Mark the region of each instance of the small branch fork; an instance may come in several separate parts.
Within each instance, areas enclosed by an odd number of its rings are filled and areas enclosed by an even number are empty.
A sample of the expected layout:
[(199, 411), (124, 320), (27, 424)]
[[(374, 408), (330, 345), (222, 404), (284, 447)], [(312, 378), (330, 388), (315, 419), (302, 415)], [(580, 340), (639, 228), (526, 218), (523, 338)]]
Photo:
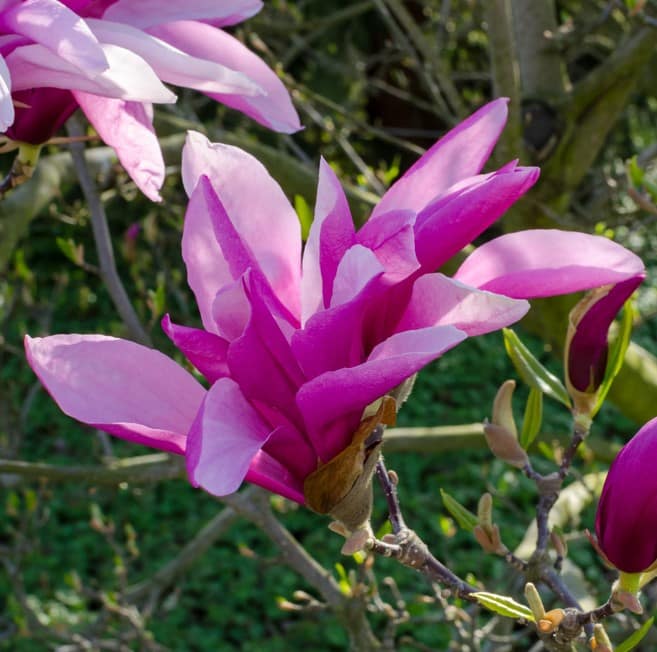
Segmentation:
[[(528, 581), (544, 583), (555, 594), (564, 606), (564, 617), (560, 624), (552, 630), (538, 633), (546, 650), (553, 652), (570, 651), (575, 640), (581, 636), (583, 628), (589, 640), (593, 635), (593, 625), (618, 611), (611, 598), (606, 603), (590, 611), (584, 611), (560, 575), (560, 558), (552, 565), (547, 551), (550, 540), (549, 515), (560, 493), (564, 481), (569, 472), (578, 449), (588, 434), (588, 429), (576, 420), (570, 441), (562, 454), (559, 466), (555, 472), (545, 475), (536, 471), (529, 462), (522, 470), (525, 475), (536, 483), (539, 496), (536, 512), (537, 536), (535, 551), (527, 562), (519, 558), (500, 544), (507, 554), (497, 553), (512, 567), (525, 576)], [(401, 564), (417, 570), (430, 580), (450, 590), (456, 596), (472, 602), (477, 602), (473, 595), (478, 589), (464, 581), (433, 556), (426, 545), (414, 531), (407, 526), (404, 520), (397, 493), (398, 478), (394, 471), (388, 471), (382, 457), (376, 465), (376, 472), (387, 503), (392, 532), (381, 539), (371, 538), (366, 547), (376, 554), (398, 560)]]
[(401, 564), (417, 570), (430, 580), (447, 587), (457, 596), (473, 602), (477, 602), (472, 596), (478, 589), (460, 578), (433, 556), (426, 545), (415, 532), (406, 526), (401, 511), (397, 494), (397, 478), (395, 473), (387, 471), (383, 458), (379, 458), (376, 468), (376, 473), (385, 495), (388, 506), (389, 517), (393, 531), (393, 535), (386, 535), (383, 540), (371, 539), (368, 544), (369, 549), (380, 555), (397, 559)]

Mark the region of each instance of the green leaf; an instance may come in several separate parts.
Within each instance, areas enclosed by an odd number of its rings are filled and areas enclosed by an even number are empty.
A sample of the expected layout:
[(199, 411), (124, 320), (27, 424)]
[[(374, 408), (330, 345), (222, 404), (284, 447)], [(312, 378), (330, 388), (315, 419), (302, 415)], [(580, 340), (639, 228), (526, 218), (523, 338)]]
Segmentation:
[(558, 378), (546, 369), (520, 340), (513, 330), (504, 328), (503, 332), (505, 347), (508, 354), (522, 380), (529, 386), (537, 389), (570, 408), (571, 405), (567, 390)]
[(489, 610), (502, 616), (517, 619), (523, 619), (532, 622), (536, 621), (530, 608), (523, 604), (516, 602), (512, 597), (486, 592), (476, 592), (471, 594), (477, 601), (481, 605)]
[(303, 196), (298, 194), (294, 196), (294, 204), (299, 220), (301, 227), (303, 242), (307, 239), (313, 219), (313, 214), (308, 204)]
[(156, 319), (164, 313), (166, 308), (166, 296), (164, 275), (158, 273), (157, 280), (157, 285), (155, 290), (149, 289), (147, 293), (148, 297), (148, 301), (147, 302), (152, 314), (153, 319)]
[(621, 643), (615, 647), (616, 652), (628, 652), (636, 647), (646, 635), (653, 624), (655, 616), (652, 616), (636, 631)]
[(645, 173), (643, 169), (638, 164), (637, 156), (634, 156), (628, 161), (627, 166), (627, 172), (629, 179), (633, 186), (640, 190), (643, 185)]
[(633, 300), (629, 299), (624, 305), (618, 333), (610, 347), (604, 378), (598, 391), (598, 398), (591, 416), (596, 414), (604, 402), (614, 380), (621, 368), (628, 348), (629, 347), (635, 312), (634, 307)]
[(352, 589), (349, 580), (348, 576), (344, 567), (340, 562), (335, 563), (335, 568), (338, 574), (338, 585), (343, 595), (348, 596), (352, 595)]
[(61, 237), (56, 237), (56, 243), (58, 247), (67, 258), (76, 265), (81, 266), (84, 262), (84, 252), (83, 245), (77, 245), (72, 238), (65, 239)]
[(539, 388), (531, 387), (527, 401), (524, 414), (522, 427), (519, 439), (520, 444), (524, 450), (528, 449), (540, 431), (542, 423), (543, 413), (543, 394)]
[(479, 521), (478, 517), (441, 488), (440, 491), (444, 506), (461, 528), (467, 531), (472, 531)]

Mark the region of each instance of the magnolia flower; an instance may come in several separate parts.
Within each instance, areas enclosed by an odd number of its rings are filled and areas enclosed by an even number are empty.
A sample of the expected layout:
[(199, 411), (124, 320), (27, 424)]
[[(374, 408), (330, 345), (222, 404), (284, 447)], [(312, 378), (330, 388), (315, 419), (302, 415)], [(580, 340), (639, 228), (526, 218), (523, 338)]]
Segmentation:
[(646, 571), (657, 562), (657, 514), (655, 507), (657, 496), (657, 475), (655, 471), (655, 459), (657, 455), (657, 419), (653, 419), (641, 428), (638, 432), (620, 451), (609, 469), (598, 504), (595, 526), (599, 547), (610, 562), (622, 572), (632, 574)]
[[(565, 372), (566, 384), (578, 413), (590, 415), (595, 411), (598, 389), (603, 381), (607, 362), (609, 328), (620, 309), (646, 276), (645, 267), (640, 258), (609, 240), (598, 240), (594, 248), (586, 254), (587, 264), (581, 265), (578, 271), (569, 268), (568, 260), (576, 260), (589, 245), (590, 236), (573, 232), (564, 241), (558, 231), (537, 231), (534, 236), (529, 232), (508, 235), (485, 244), (476, 251), (457, 272), (456, 278), (481, 288), (515, 297), (526, 297), (526, 284), (534, 284), (533, 297), (554, 295), (555, 274), (562, 274), (558, 282), (565, 292), (591, 288), (589, 282), (595, 269), (608, 265), (604, 277), (600, 276), (590, 292), (571, 311), (565, 349)], [(525, 260), (522, 273), (515, 267), (521, 259)], [(517, 261), (507, 269), (503, 267), (511, 260)], [(571, 283), (570, 289), (566, 290), (567, 283)], [(542, 271), (553, 270), (546, 275)]]
[(165, 316), (163, 329), (209, 383), (208, 391), (178, 365), (160, 353), (127, 341), (95, 335), (61, 335), (25, 340), (29, 362), (65, 413), (125, 439), (186, 455), (190, 481), (216, 495), (232, 493), (246, 479), (301, 503), (308, 502), (308, 483), (313, 479), (312, 508), (318, 509), (316, 473), (335, 466), (348, 480), (337, 493), (354, 487), (379, 443), (377, 423), (391, 423), (388, 399), (376, 410), (378, 398), (398, 394), (398, 388), (421, 368), (466, 338), (498, 329), (521, 318), (529, 307), (524, 298), (583, 290), (624, 277), (635, 255), (601, 237), (557, 231), (530, 231), (501, 237), (474, 251), (452, 280), (434, 270), (479, 235), (537, 180), (538, 170), (511, 163), (490, 174), (479, 174), (506, 121), (506, 101), (491, 102), (445, 136), (389, 189), (362, 228), (355, 230), (344, 193), (330, 167), (321, 161), (314, 220), (303, 254), (298, 218), (279, 186), (254, 158), (235, 147), (209, 143), (202, 135), (190, 132), (183, 154), (183, 182), (190, 197), (181, 246), (189, 284), (196, 297), (204, 329), (176, 325)]
[(258, 0), (159, 2), (144, 0), (3, 0), (0, 6), (0, 130), (12, 141), (43, 144), (79, 106), (103, 141), (115, 149), (119, 159), (140, 189), (150, 198), (157, 201), (164, 176), (164, 164), (152, 123), (152, 103), (173, 103), (177, 97), (161, 82), (196, 89), (273, 129), (290, 134), (301, 127), (284, 85), (265, 63), (221, 28), (255, 15), (263, 4)]

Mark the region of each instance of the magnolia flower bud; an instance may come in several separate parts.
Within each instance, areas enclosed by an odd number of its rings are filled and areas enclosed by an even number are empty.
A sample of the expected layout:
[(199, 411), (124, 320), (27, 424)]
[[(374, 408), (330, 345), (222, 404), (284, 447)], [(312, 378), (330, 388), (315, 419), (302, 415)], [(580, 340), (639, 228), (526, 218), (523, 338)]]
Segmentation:
[[(649, 570), (657, 561), (657, 513), (654, 507), (657, 500), (657, 474), (654, 469), (657, 456), (657, 419), (653, 419), (644, 426), (621, 450), (609, 469), (601, 494), (597, 509), (595, 526), (599, 547), (605, 556), (626, 578)], [(633, 592), (631, 585), (625, 581), (623, 589)]]
[(512, 398), (515, 387), (515, 381), (507, 380), (500, 387), (494, 400), (492, 422), (484, 422), (484, 433), (491, 452), (500, 459), (518, 468), (523, 468), (528, 462), (527, 454), (519, 444), (517, 430), (513, 415), (512, 404)]
[(597, 393), (605, 377), (608, 354), (608, 333), (610, 325), (623, 305), (646, 275), (638, 272), (636, 275), (615, 285), (607, 285), (591, 290), (575, 306), (570, 312), (565, 347), (566, 386), (573, 401), (575, 413), (592, 414), (595, 410), (597, 402)]

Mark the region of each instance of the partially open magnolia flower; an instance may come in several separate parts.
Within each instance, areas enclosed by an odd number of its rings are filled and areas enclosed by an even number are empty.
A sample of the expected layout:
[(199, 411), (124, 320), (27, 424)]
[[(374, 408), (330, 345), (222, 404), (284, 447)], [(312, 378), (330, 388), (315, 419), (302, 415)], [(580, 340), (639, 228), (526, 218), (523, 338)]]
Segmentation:
[(4, 0), (0, 5), (0, 130), (10, 140), (38, 145), (47, 141), (79, 106), (102, 140), (116, 150), (119, 159), (143, 193), (157, 201), (164, 176), (164, 164), (152, 123), (152, 103), (174, 103), (176, 97), (163, 83), (195, 89), (245, 114), (272, 129), (288, 133), (300, 129), (298, 117), (282, 82), (266, 64), (222, 28), (252, 17), (263, 6), (260, 0), (157, 2), (149, 0)]
[(610, 563), (623, 572), (631, 574), (644, 572), (657, 563), (657, 474), (654, 469), (657, 456), (657, 419), (653, 419), (642, 427), (637, 433), (620, 451), (609, 469), (598, 504), (595, 526), (599, 547)]
[(608, 337), (609, 329), (617, 314), (645, 277), (645, 270), (641, 261), (637, 259), (634, 263), (634, 272), (628, 279), (622, 279), (617, 283), (604, 286), (590, 291), (570, 312), (565, 352), (566, 383), (578, 413), (591, 414), (595, 409), (598, 391), (604, 379), (608, 360)]
[(329, 165), (321, 162), (314, 221), (303, 252), (298, 218), (279, 186), (253, 157), (234, 147), (211, 143), (198, 133), (190, 133), (183, 154), (183, 182), (190, 197), (181, 246), (189, 283), (198, 303), (203, 329), (177, 325), (165, 316), (162, 327), (208, 382), (207, 392), (190, 374), (158, 352), (123, 340), (95, 335), (59, 335), (25, 340), (30, 363), (53, 397), (67, 414), (125, 439), (185, 455), (190, 481), (217, 496), (232, 493), (245, 479), (299, 502), (307, 502), (308, 477), (312, 488), (310, 506), (323, 511), (322, 469), (339, 467), (346, 484), (330, 491), (329, 503), (355, 486), (378, 451), (377, 433), (366, 432), (393, 421), (384, 400), (377, 418), (362, 431), (363, 419), (371, 419), (374, 401), (390, 394), (422, 368), (467, 337), (493, 331), (520, 319), (529, 307), (524, 298), (577, 291), (616, 281), (634, 255), (615, 243), (599, 237), (561, 231), (532, 231), (503, 236), (474, 251), (452, 279), (434, 271), (481, 233), (535, 182), (539, 170), (511, 163), (489, 174), (479, 174), (506, 121), (506, 102), (498, 99), (482, 108), (439, 141), (384, 195), (368, 221), (356, 231), (342, 188)]

